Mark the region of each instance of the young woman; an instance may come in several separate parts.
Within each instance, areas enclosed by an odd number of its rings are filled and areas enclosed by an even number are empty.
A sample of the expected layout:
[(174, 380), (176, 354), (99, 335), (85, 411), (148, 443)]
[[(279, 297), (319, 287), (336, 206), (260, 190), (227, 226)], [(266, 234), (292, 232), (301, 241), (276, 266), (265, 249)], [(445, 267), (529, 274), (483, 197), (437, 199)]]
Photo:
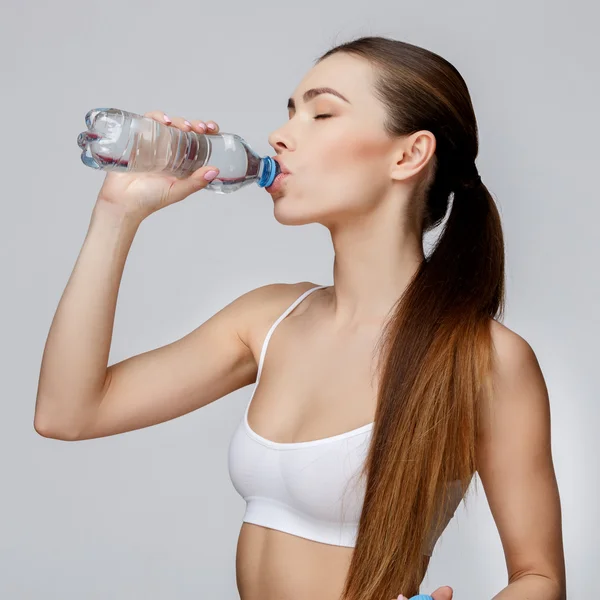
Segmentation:
[[(475, 166), (478, 144), (476, 119), (465, 81), (450, 63), (428, 50), (388, 38), (366, 37), (335, 47), (320, 58), (302, 80), (288, 106), (289, 118), (269, 139), (287, 176), (271, 189), (276, 220), (285, 225), (320, 223), (329, 230), (335, 252), (332, 286), (308, 282), (264, 285), (239, 297), (182, 339), (107, 367), (118, 289), (128, 251), (140, 223), (149, 215), (205, 187), (206, 166), (185, 180), (156, 174), (108, 173), (97, 199), (86, 240), (53, 320), (42, 361), (34, 424), (40, 435), (67, 440), (97, 438), (153, 425), (186, 414), (255, 382), (252, 398), (228, 449), (231, 481), (248, 504), (237, 547), (237, 583), (242, 600), (384, 600), (418, 593), (435, 543), (478, 471), (505, 551), (509, 583), (494, 600), (564, 600), (566, 596), (559, 495), (551, 457), (549, 400), (541, 371), (530, 344), (497, 320), (504, 310), (504, 247), (499, 213)], [(422, 237), (450, 212), (434, 249), (425, 257)], [(206, 131), (203, 122), (173, 118), (168, 124), (186, 130)], [(453, 589), (445, 586), (433, 593), (437, 600), (450, 598)], [(161, 111), (145, 115), (162, 121)]]

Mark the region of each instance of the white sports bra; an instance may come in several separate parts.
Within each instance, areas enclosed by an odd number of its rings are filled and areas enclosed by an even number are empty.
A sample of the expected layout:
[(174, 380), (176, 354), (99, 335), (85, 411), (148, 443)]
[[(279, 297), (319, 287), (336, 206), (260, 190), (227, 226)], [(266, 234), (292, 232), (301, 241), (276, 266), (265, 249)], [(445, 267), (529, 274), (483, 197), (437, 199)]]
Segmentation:
[[(267, 334), (262, 347), (255, 386), (242, 419), (230, 441), (228, 455), (229, 473), (233, 486), (247, 503), (243, 521), (255, 524), (326, 544), (354, 547), (364, 497), (365, 481), (358, 476), (367, 454), (373, 422), (342, 434), (311, 441), (288, 443), (273, 442), (259, 435), (250, 428), (247, 417), (250, 404), (258, 386), (269, 340), (277, 325), (309, 294), (326, 286), (322, 285), (307, 290), (288, 307), (273, 324)], [(430, 535), (424, 553), (430, 557), (437, 540), (452, 517), (461, 499), (459, 480), (450, 484), (450, 491), (454, 496), (442, 525)]]

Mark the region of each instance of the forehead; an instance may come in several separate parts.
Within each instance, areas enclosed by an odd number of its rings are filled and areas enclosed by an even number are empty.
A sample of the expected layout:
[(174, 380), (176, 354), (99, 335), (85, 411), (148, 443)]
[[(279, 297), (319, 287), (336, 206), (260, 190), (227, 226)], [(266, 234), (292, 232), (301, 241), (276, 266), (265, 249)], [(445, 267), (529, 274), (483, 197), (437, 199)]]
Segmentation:
[[(302, 102), (302, 94), (309, 89), (319, 87), (330, 87), (336, 90), (346, 97), (353, 107), (370, 106), (376, 101), (371, 91), (374, 79), (374, 71), (370, 64), (364, 59), (340, 52), (328, 57), (310, 69), (305, 75), (292, 94), (298, 107)], [(335, 98), (329, 94), (321, 96), (323, 98)]]

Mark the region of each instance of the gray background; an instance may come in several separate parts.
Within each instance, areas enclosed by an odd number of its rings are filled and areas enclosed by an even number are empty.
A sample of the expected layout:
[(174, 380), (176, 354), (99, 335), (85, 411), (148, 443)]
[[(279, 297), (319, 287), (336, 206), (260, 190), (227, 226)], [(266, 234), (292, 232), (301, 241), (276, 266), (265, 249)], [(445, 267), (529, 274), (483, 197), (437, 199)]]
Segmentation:
[[(0, 422), (0, 599), (236, 599), (235, 548), (245, 506), (227, 477), (227, 446), (251, 393), (251, 385), (183, 418), (115, 437), (71, 443), (45, 439), (33, 430), (33, 411), (42, 352), (51, 320), (83, 242), (103, 174), (82, 166), (75, 138), (85, 129), (84, 114), (93, 107), (112, 106), (140, 113), (160, 108), (172, 116), (216, 120), (224, 131), (239, 133), (262, 155), (274, 153), (266, 137), (287, 118), (286, 101), (316, 57), (333, 45), (360, 35), (385, 35), (427, 47), (451, 61), (465, 77), (473, 98), (480, 130), (479, 170), (501, 208), (507, 247), (507, 326), (526, 338), (537, 354), (550, 392), (554, 460), (561, 494), (569, 597), (597, 594), (599, 464), (597, 371), (598, 367), (598, 166), (598, 10), (593, 2), (387, 2), (193, 2), (10, 2), (3, 2), (0, 24), (2, 217), (0, 223), (2, 283), (2, 396)], [(243, 292), (273, 281), (331, 283), (333, 254), (327, 229), (316, 225), (289, 228), (274, 221), (271, 197), (255, 185), (228, 196), (203, 191), (153, 215), (142, 224), (129, 255), (119, 296), (110, 364), (180, 338)], [(451, 584), (457, 600), (489, 599), (508, 583), (501, 545), (481, 484), (467, 511), (462, 505), (438, 542), (422, 592)]]

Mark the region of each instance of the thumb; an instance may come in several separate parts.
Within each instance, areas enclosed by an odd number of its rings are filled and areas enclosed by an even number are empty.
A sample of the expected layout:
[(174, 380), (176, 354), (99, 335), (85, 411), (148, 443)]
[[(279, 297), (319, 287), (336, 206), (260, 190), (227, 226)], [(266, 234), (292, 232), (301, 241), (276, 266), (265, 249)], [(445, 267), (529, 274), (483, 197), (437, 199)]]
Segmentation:
[[(191, 178), (196, 179), (196, 181), (200, 181), (201, 183), (206, 184), (215, 179), (218, 175), (220, 171), (217, 167), (209, 166), (204, 166), (197, 170), (192, 174)], [(204, 177), (208, 174), (210, 174), (208, 177)]]
[[(219, 168), (211, 166), (205, 166), (196, 170), (188, 177), (178, 180), (175, 184), (177, 189), (176, 193), (177, 199), (175, 200), (182, 199), (199, 190), (204, 188), (219, 175)], [(209, 179), (205, 178), (206, 174), (210, 174)]]
[(431, 595), (435, 600), (452, 600), (453, 596), (453, 589), (449, 586), (443, 586), (436, 589)]

